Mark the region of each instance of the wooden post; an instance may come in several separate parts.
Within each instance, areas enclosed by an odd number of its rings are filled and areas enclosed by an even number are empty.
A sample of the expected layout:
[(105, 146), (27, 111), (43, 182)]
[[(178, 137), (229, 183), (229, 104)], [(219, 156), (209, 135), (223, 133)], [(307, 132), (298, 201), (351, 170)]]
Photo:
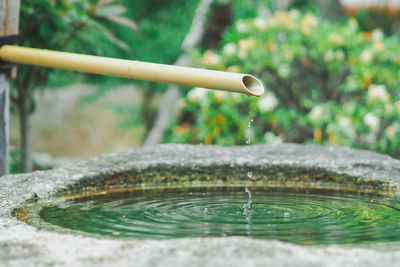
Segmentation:
[[(8, 156), (9, 134), (9, 101), (10, 79), (10, 70), (0, 70), (0, 177), (8, 173)], [(18, 34), (20, 4), (20, 0), (0, 0), (0, 38), (3, 36), (15, 35)]]

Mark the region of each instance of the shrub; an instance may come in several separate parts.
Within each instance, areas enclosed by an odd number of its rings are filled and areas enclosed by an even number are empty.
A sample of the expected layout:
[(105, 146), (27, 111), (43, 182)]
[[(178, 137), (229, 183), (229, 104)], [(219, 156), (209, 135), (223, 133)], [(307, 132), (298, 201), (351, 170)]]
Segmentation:
[[(371, 32), (362, 32), (354, 19), (333, 23), (309, 13), (303, 14), (296, 10), (277, 12), (267, 18), (258, 17), (253, 19), (240, 20), (225, 34), (223, 45), (219, 51), (193, 52), (193, 62), (195, 66), (237, 72), (250, 73), (260, 78), (266, 85), (266, 93), (259, 99), (231, 93), (215, 92), (194, 88), (181, 100), (179, 116), (166, 135), (166, 142), (215, 144), (228, 145), (244, 144), (250, 137), (252, 143), (288, 142), (315, 143), (367, 148), (400, 156), (400, 109), (399, 84), (400, 46), (398, 37), (385, 37), (381, 30), (376, 29)], [(248, 124), (252, 121), (252, 126), (248, 130)]]

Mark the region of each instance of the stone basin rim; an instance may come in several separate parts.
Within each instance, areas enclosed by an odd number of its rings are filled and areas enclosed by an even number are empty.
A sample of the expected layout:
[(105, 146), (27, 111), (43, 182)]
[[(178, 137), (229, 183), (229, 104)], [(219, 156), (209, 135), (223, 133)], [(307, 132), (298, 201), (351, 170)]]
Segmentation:
[[(400, 261), (400, 251), (391, 247), (399, 248), (400, 244), (389, 245), (390, 249), (380, 246), (345, 248), (334, 246), (306, 248), (277, 241), (265, 241), (236, 238), (217, 239), (213, 238), (163, 241), (149, 241), (138, 242), (109, 240), (83, 237), (39, 230), (20, 221), (11, 215), (14, 209), (23, 206), (28, 200), (47, 198), (57, 192), (63, 194), (67, 189), (75, 186), (89, 188), (103, 176), (104, 185), (112, 185), (116, 175), (123, 173), (133, 176), (145, 178), (157, 173), (175, 173), (177, 177), (182, 171), (184, 175), (203, 173), (210, 174), (213, 168), (217, 168), (220, 173), (226, 172), (244, 179), (248, 169), (261, 172), (270, 171), (269, 175), (289, 172), (290, 175), (303, 174), (305, 178), (310, 173), (322, 179), (336, 177), (351, 184), (360, 185), (364, 184), (381, 189), (390, 191), (399, 196), (400, 189), (400, 161), (378, 153), (341, 147), (330, 147), (315, 145), (282, 144), (278, 145), (257, 145), (237, 147), (204, 146), (200, 145), (175, 145), (169, 144), (104, 155), (81, 163), (51, 170), (18, 175), (9, 175), (0, 178), (0, 249), (20, 252), (14, 255), (0, 252), (0, 264), (5, 263), (10, 266), (31, 266), (60, 265), (91, 266), (117, 264), (130, 267), (133, 260), (137, 260), (139, 266), (155, 265), (153, 261), (155, 251), (160, 254), (169, 265), (184, 266), (191, 264), (202, 265), (206, 259), (210, 266), (239, 266), (245, 263), (240, 259), (248, 259), (248, 266), (257, 266), (261, 263), (270, 263), (271, 258), (277, 260), (272, 266), (305, 266), (327, 264), (337, 261), (338, 265), (391, 266)], [(186, 253), (191, 255), (178, 263), (174, 260)], [(212, 254), (213, 258), (205, 259), (207, 254)], [(225, 248), (229, 248), (229, 258), (226, 254)]]

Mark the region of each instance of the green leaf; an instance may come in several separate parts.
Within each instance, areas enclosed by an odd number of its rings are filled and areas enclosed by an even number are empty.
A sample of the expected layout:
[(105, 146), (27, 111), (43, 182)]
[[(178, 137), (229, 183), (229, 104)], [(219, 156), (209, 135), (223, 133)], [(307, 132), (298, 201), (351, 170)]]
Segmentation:
[(132, 21), (124, 17), (118, 16), (107, 16), (106, 18), (111, 21), (120, 25), (125, 26), (133, 30), (137, 30), (138, 28), (137, 24), (136, 24)]
[(103, 6), (95, 10), (95, 16), (98, 17), (102, 17), (117, 16), (122, 14), (126, 12), (126, 8), (120, 5), (106, 5), (108, 6)]

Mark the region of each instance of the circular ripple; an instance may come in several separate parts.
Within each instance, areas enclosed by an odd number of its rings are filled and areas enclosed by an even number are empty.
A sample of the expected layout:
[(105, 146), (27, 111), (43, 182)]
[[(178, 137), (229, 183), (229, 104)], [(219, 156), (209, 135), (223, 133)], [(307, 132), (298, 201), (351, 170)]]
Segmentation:
[(356, 243), (378, 241), (400, 241), (400, 206), (399, 201), (355, 195), (339, 195), (324, 191), (311, 192), (274, 190), (263, 188), (251, 188), (253, 199), (253, 213), (243, 214), (243, 206), (248, 202), (248, 197), (243, 188), (226, 188), (171, 189), (138, 191), (116, 195), (86, 199), (54, 205), (47, 205), (40, 211), (40, 217), (45, 221), (62, 227), (89, 233), (124, 238), (167, 238), (241, 235), (267, 239), (277, 239), (298, 244), (309, 244)]

